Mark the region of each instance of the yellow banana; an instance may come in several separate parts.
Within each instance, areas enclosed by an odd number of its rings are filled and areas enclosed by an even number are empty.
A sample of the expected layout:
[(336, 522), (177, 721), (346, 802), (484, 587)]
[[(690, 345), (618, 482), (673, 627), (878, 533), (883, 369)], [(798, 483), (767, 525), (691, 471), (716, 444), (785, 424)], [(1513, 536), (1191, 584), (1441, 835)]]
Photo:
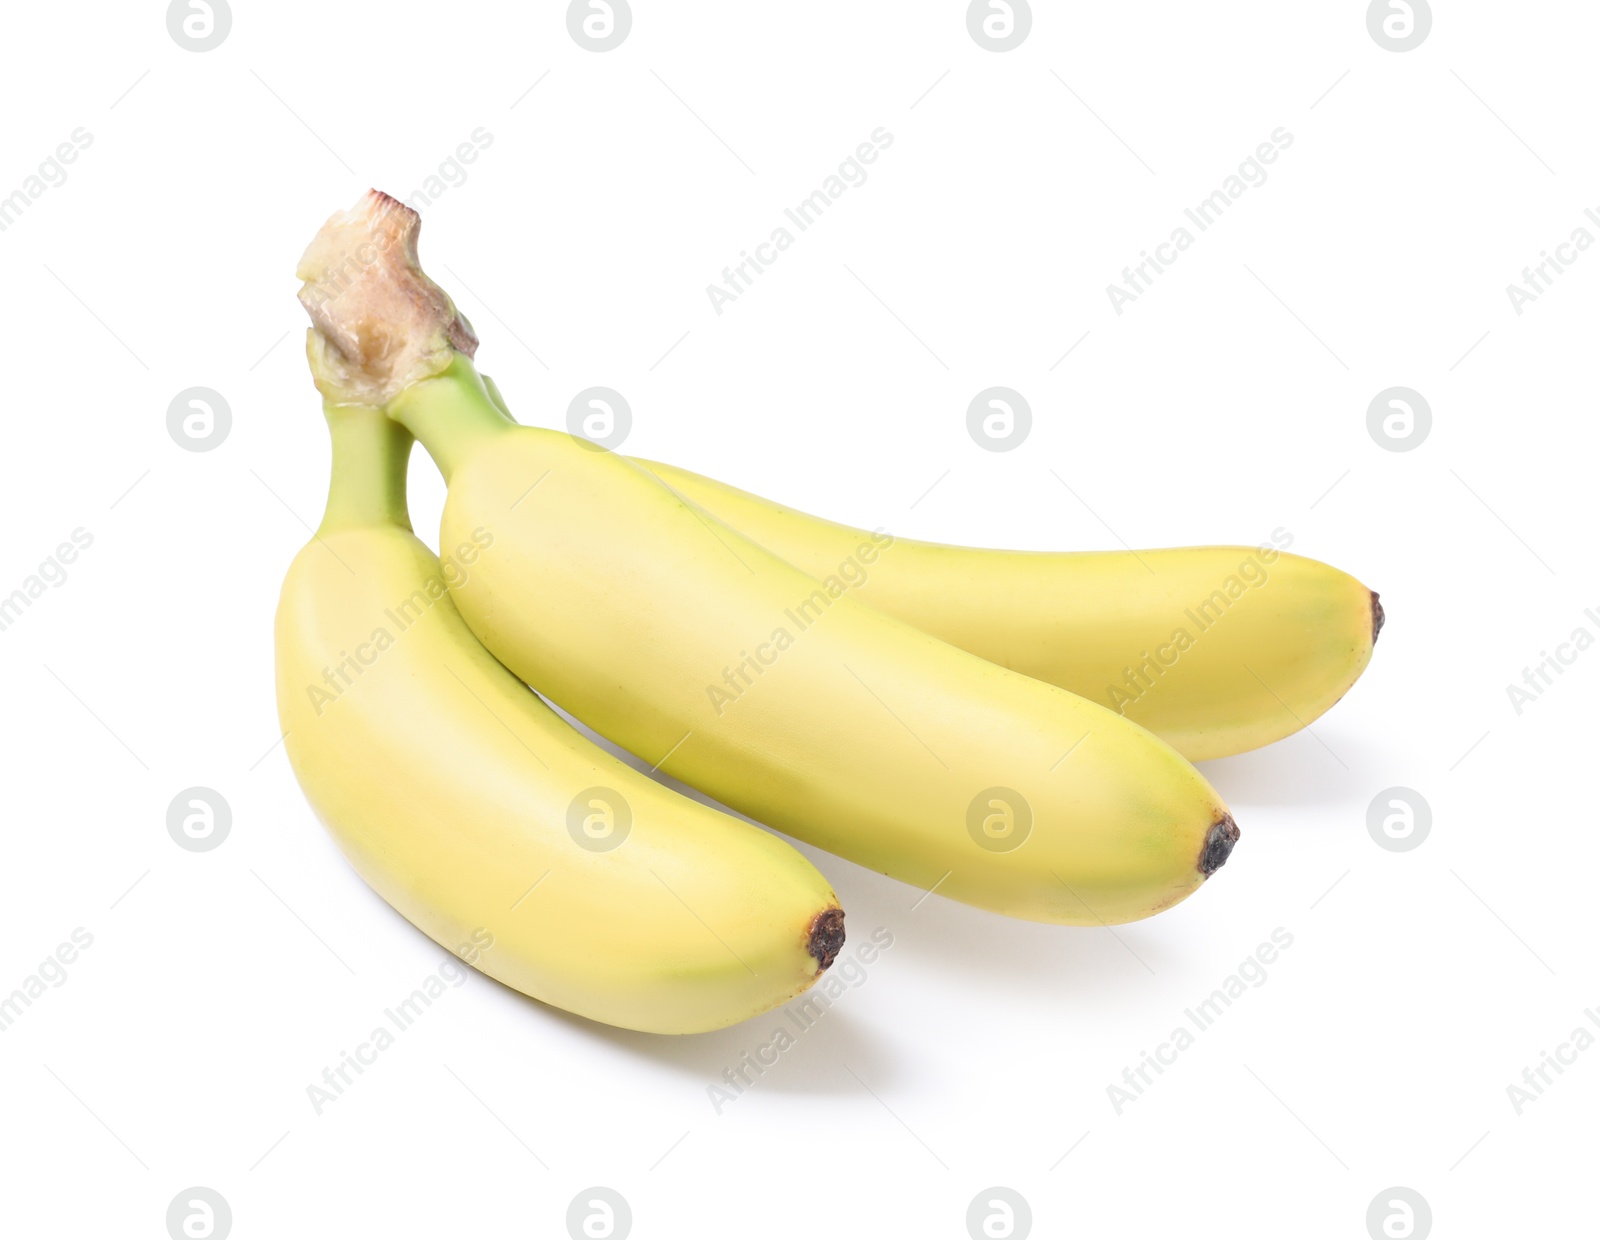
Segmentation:
[[(1075, 924), (1117, 923), (1150, 915), (1188, 896), (1228, 857), (1239, 831), (1216, 793), (1174, 749), (1112, 711), (948, 645), (823, 584), (689, 504), (642, 466), (566, 434), (517, 426), (497, 408), (464, 350), (471, 331), (416, 263), (416, 213), (374, 194), (349, 213), (334, 216), (307, 254), (302, 297), (312, 317), (312, 366), (325, 397), (381, 405), (428, 447), (449, 483), (440, 546), (482, 549), (449, 591), (473, 631), (509, 668), (597, 731), (721, 801), (793, 835), (926, 889), (1019, 917)], [(369, 260), (340, 281), (340, 254), (365, 254)]]
[(1375, 593), (1351, 576), (1318, 561), (1283, 551), (1285, 535), (1258, 547), (1215, 546), (1130, 552), (1056, 553), (1001, 551), (893, 539), (823, 520), (672, 465), (642, 462), (689, 501), (814, 577), (842, 579), (856, 598), (964, 650), (1098, 702), (1151, 730), (1195, 762), (1242, 752), (1282, 739), (1316, 720), (1348, 691), (1366, 667), (1385, 616)]
[(478, 548), (469, 542), (441, 562), (410, 530), (403, 489), (412, 437), (377, 409), (328, 406), (335, 462), (327, 515), (287, 573), (276, 620), (277, 697), (288, 756), (310, 802), (362, 877), (410, 922), (490, 976), (532, 997), (598, 1021), (648, 1032), (681, 1033), (717, 1029), (769, 1009), (809, 987), (843, 943), (843, 915), (826, 880), (786, 842), (647, 779), (580, 735), (486, 652), (457, 613), (445, 583), (470, 580)]

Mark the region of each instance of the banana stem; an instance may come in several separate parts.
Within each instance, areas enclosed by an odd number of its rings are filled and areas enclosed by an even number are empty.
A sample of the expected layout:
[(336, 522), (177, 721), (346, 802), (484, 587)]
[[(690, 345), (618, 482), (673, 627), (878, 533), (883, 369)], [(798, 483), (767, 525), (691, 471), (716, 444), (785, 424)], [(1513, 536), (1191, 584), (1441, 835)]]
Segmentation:
[(297, 273), (305, 281), (299, 296), (313, 323), (307, 342), (308, 362), (326, 405), (383, 410), (422, 441), (448, 482), (457, 466), (487, 436), (516, 426), (490, 394), (471, 360), (478, 342), (468, 322), (444, 291), (422, 271), (417, 252), (421, 216), (404, 204), (374, 189), (347, 212), (335, 213), (317, 234), (301, 260)]
[(323, 535), (337, 530), (392, 525), (411, 530), (406, 495), (407, 469), (414, 439), (411, 432), (388, 417), (382, 410), (359, 405), (329, 405), (324, 406), (332, 440), (332, 467), (328, 501), (318, 534)]
[(459, 463), (472, 453), (483, 439), (517, 427), (517, 423), (497, 404), (470, 358), (457, 352), (445, 372), (409, 384), (386, 407), (386, 413), (424, 444), (448, 483)]

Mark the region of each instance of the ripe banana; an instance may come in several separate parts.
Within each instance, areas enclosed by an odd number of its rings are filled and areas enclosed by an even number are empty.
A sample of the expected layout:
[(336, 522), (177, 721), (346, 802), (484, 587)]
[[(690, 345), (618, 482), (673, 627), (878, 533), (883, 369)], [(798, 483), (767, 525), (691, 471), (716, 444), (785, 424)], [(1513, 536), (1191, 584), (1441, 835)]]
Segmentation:
[(542, 1001), (608, 1024), (649, 1032), (680, 1033), (717, 1029), (771, 1008), (810, 987), (843, 943), (843, 915), (826, 880), (784, 841), (647, 779), (580, 735), (486, 652), (457, 613), (445, 583), (471, 580), (488, 532), (454, 546), (443, 564), (412, 534), (405, 505), (405, 472), (412, 437), (377, 409), (328, 405), (335, 461), (327, 515), (286, 575), (276, 621), (277, 697), (288, 756), (307, 797), (358, 872), (380, 895), (426, 934), (497, 980)]
[[(440, 546), (484, 546), (471, 571), (450, 584), (451, 595), (476, 634), (511, 670), (600, 733), (725, 803), (790, 834), (926, 889), (1022, 918), (1077, 924), (1119, 923), (1150, 915), (1186, 897), (1226, 860), (1239, 832), (1217, 794), (1175, 750), (1114, 712), (950, 646), (826, 586), (689, 504), (642, 466), (567, 434), (518, 426), (497, 408), (468, 356), (470, 329), (416, 263), (417, 215), (377, 193), (327, 223), (303, 265), (314, 374), (326, 398), (381, 405), (427, 446), (449, 483)], [(346, 281), (335, 275), (345, 254), (369, 257)]]
[(683, 469), (647, 461), (645, 465), (691, 503), (816, 578), (842, 580), (860, 600), (951, 644), (1104, 705), (1159, 735), (1193, 762), (1243, 752), (1286, 737), (1315, 721), (1347, 692), (1368, 665), (1384, 615), (1376, 594), (1352, 577), (1316, 560), (1286, 553), (1288, 534), (1255, 548), (1218, 546), (1108, 553), (1035, 553), (950, 546), (886, 537), (823, 520)]

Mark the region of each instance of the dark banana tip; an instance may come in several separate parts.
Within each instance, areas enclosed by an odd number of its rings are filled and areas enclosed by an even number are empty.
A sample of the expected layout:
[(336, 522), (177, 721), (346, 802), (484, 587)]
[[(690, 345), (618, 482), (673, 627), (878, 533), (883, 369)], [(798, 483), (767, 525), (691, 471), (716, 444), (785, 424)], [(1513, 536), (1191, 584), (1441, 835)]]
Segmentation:
[(1372, 641), (1374, 646), (1385, 623), (1385, 612), (1380, 602), (1379, 595), (1376, 591), (1371, 591)]
[(1241, 833), (1230, 813), (1223, 813), (1208, 831), (1198, 862), (1198, 870), (1208, 878), (1227, 861)]
[(845, 942), (844, 911), (836, 906), (820, 912), (814, 919), (808, 933), (807, 949), (810, 955), (817, 960), (819, 973), (831, 966)]

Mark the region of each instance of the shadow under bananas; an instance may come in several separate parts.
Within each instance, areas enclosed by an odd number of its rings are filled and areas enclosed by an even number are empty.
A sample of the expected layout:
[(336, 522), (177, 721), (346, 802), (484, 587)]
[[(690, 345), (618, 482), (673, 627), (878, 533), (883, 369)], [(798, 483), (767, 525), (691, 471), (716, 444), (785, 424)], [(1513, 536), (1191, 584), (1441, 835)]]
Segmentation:
[(715, 1086), (724, 1110), (745, 1093), (861, 1096), (862, 1088), (851, 1071), (877, 1086), (892, 1086), (897, 1076), (898, 1048), (857, 1014), (849, 1011), (846, 997), (807, 1024), (800, 1010), (806, 996), (722, 1030), (699, 1034), (667, 1035), (643, 1033), (602, 1025), (509, 991), (507, 995), (530, 1009), (530, 1019), (550, 1020), (567, 1027), (577, 1036), (606, 1043), (628, 1057), (649, 1061), (680, 1076), (704, 1097)]
[(985, 1009), (989, 995), (997, 1012), (1012, 1008), (1018, 994), (1048, 993), (1053, 1003), (1073, 1004), (1079, 996), (1099, 1004), (1140, 993), (1153, 975), (1179, 964), (1167, 928), (1144, 923), (1113, 926), (1066, 926), (1016, 919), (948, 899), (854, 865), (803, 844), (795, 845), (829, 877), (846, 911), (847, 936), (854, 927), (889, 926), (894, 936), (893, 984), (904, 978), (907, 1003), (922, 995), (958, 996), (963, 1007)]
[(1247, 835), (1251, 827), (1248, 809), (1292, 805), (1328, 805), (1356, 799), (1364, 804), (1374, 789), (1384, 786), (1384, 752), (1363, 735), (1319, 724), (1257, 750), (1199, 763), (1199, 769), (1234, 811)]

